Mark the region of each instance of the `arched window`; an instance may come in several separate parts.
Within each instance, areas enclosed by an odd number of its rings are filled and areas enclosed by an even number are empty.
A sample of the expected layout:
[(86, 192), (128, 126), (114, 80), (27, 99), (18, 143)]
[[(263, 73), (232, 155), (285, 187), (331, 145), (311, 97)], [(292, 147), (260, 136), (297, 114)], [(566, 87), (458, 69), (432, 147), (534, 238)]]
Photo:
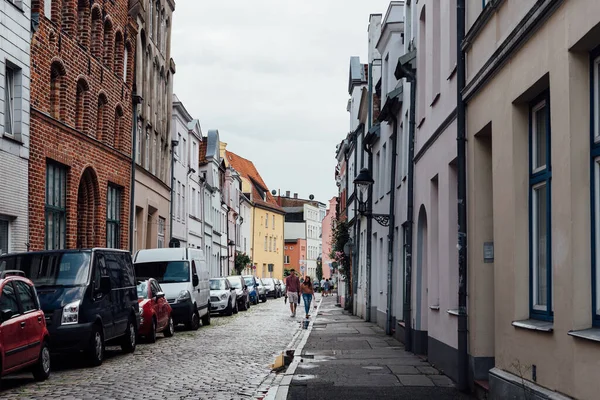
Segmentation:
[(64, 120), (65, 114), (64, 106), (61, 109), (61, 104), (66, 98), (66, 71), (63, 63), (59, 60), (54, 60), (51, 65), (50, 78), (50, 107), (49, 111), (51, 116), (57, 119)]
[(76, 32), (76, 26), (77, 14), (76, 16), (77, 7), (75, 3), (78, 0), (62, 0), (62, 30), (68, 34), (74, 36)]
[(90, 32), (90, 7), (89, 0), (78, 0), (78, 8), (77, 12), (78, 20), (78, 40), (81, 45), (86, 48), (90, 47), (89, 46)]
[(124, 64), (123, 60), (124, 56), (124, 49), (123, 36), (121, 32), (117, 31), (115, 35), (114, 58), (114, 65), (113, 70), (117, 76), (124, 76), (123, 69), (124, 71)]
[(113, 26), (111, 20), (107, 18), (104, 25), (104, 46), (103, 63), (107, 68), (111, 69), (113, 65), (112, 61), (113, 59)]
[(129, 60), (131, 52), (131, 44), (127, 43), (124, 50), (123, 71), (122, 78), (125, 83), (130, 84), (131, 80), (130, 75)]
[(103, 45), (102, 40), (102, 14), (99, 6), (95, 6), (92, 10), (91, 29), (91, 51), (92, 55), (99, 59), (102, 55), (102, 49)]
[(81, 77), (77, 83), (76, 94), (75, 117), (75, 128), (81, 132), (86, 133), (89, 131), (89, 118), (88, 114), (89, 106), (89, 85), (85, 78)]
[(106, 118), (108, 113), (106, 111), (108, 103), (108, 99), (104, 93), (100, 93), (99, 98), (98, 96), (97, 112), (96, 135), (96, 139), (100, 141), (106, 140), (106, 129), (108, 126)]
[(122, 150), (125, 143), (123, 143), (123, 131), (122, 133), (124, 123), (123, 122), (123, 111), (122, 106), (118, 105), (115, 109), (114, 121), (113, 146), (117, 149)]

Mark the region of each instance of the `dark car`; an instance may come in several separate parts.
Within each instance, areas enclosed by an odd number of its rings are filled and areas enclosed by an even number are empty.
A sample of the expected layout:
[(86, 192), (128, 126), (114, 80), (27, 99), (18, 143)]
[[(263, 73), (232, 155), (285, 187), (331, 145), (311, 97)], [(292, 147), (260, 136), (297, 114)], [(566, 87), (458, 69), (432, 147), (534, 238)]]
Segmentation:
[(33, 283), (28, 279), (18, 276), (5, 276), (14, 271), (4, 271), (0, 276), (0, 376), (26, 369), (33, 371), (34, 378), (39, 381), (47, 379), (50, 374), (49, 334), (46, 325), (43, 313), (40, 308), (39, 301)]
[(0, 257), (0, 272), (6, 270), (20, 270), (35, 284), (50, 336), (50, 349), (54, 352), (85, 352), (92, 365), (100, 365), (104, 358), (105, 345), (109, 342), (119, 343), (125, 352), (135, 352), (139, 322), (139, 310), (135, 276), (130, 253), (125, 251), (110, 249), (81, 249), (79, 250), (58, 250), (4, 255)]
[(260, 302), (258, 289), (259, 285), (255, 277), (251, 275), (244, 275), (243, 278), (248, 289), (249, 294), (251, 302), (255, 305), (256, 305)]
[(262, 281), (265, 286), (266, 290), (266, 296), (268, 297), (279, 298), (280, 296), (279, 290), (275, 281), (275, 279), (271, 278), (262, 278)]
[(244, 311), (248, 310), (250, 307), (250, 297), (247, 285), (242, 277), (243, 276), (228, 276), (227, 279), (232, 287), (236, 290), (237, 299), (238, 305), (238, 309)]
[(165, 297), (165, 294), (157, 281), (152, 278), (148, 279), (138, 281), (137, 289), (140, 312), (140, 324), (138, 334), (144, 337), (152, 343), (156, 342), (157, 333), (162, 332), (166, 338), (174, 335), (174, 324), (172, 316), (172, 309)]

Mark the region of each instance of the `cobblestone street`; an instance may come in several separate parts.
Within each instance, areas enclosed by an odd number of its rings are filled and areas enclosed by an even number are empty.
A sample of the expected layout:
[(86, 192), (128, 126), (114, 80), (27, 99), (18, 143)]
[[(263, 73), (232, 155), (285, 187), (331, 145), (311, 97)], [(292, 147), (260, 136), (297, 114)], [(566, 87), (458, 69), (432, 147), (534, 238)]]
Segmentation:
[(101, 367), (88, 368), (79, 357), (54, 357), (51, 377), (45, 382), (39, 384), (33, 381), (31, 374), (12, 375), (2, 379), (0, 393), (2, 399), (26, 398), (97, 399), (185, 399), (241, 399), (254, 397), (259, 387), (267, 385), (270, 372), (269, 366), (276, 355), (283, 351), (299, 328), (298, 319), (292, 320), (289, 316), (289, 309), (281, 298), (254, 306), (248, 311), (229, 317), (213, 317), (210, 326), (202, 327), (197, 332), (180, 330), (171, 338), (163, 338), (161, 334), (156, 344), (140, 343), (133, 355), (123, 355), (118, 348), (107, 348), (107, 358)]

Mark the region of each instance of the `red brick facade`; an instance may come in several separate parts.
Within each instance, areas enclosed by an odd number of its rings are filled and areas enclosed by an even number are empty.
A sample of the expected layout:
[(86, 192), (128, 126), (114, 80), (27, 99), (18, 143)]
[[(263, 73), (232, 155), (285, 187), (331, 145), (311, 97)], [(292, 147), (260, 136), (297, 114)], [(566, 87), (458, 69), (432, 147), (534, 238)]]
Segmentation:
[(119, 228), (117, 247), (128, 248), (130, 190), (131, 186), (132, 118), (131, 88), (133, 77), (137, 28), (128, 15), (128, 1), (53, 0), (51, 17), (44, 14), (44, 0), (32, 0), (32, 13), (39, 12), (40, 27), (33, 36), (31, 47), (31, 142), (29, 166), (29, 185), (30, 242), (31, 250), (45, 249), (46, 237), (46, 170), (48, 162), (58, 163), (66, 168), (66, 230), (64, 248), (107, 246), (107, 194), (109, 185), (120, 187)]

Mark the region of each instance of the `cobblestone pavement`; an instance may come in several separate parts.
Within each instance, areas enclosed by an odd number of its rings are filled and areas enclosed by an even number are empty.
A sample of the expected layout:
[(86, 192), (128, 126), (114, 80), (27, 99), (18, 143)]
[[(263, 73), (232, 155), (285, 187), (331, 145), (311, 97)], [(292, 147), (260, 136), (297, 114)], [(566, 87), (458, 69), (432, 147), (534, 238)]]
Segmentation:
[(99, 399), (252, 399), (259, 389), (263, 390), (274, 377), (269, 368), (278, 354), (285, 349), (299, 329), (299, 321), (289, 318), (289, 309), (281, 298), (254, 305), (249, 310), (230, 317), (213, 317), (210, 326), (202, 327), (197, 331), (177, 331), (173, 338), (163, 338), (161, 334), (156, 344), (139, 344), (133, 356), (122, 354), (119, 348), (107, 348), (107, 360), (98, 368), (88, 368), (79, 357), (54, 357), (52, 375), (46, 382), (36, 383), (29, 373), (9, 376), (2, 379), (0, 393), (2, 399), (26, 398)]

